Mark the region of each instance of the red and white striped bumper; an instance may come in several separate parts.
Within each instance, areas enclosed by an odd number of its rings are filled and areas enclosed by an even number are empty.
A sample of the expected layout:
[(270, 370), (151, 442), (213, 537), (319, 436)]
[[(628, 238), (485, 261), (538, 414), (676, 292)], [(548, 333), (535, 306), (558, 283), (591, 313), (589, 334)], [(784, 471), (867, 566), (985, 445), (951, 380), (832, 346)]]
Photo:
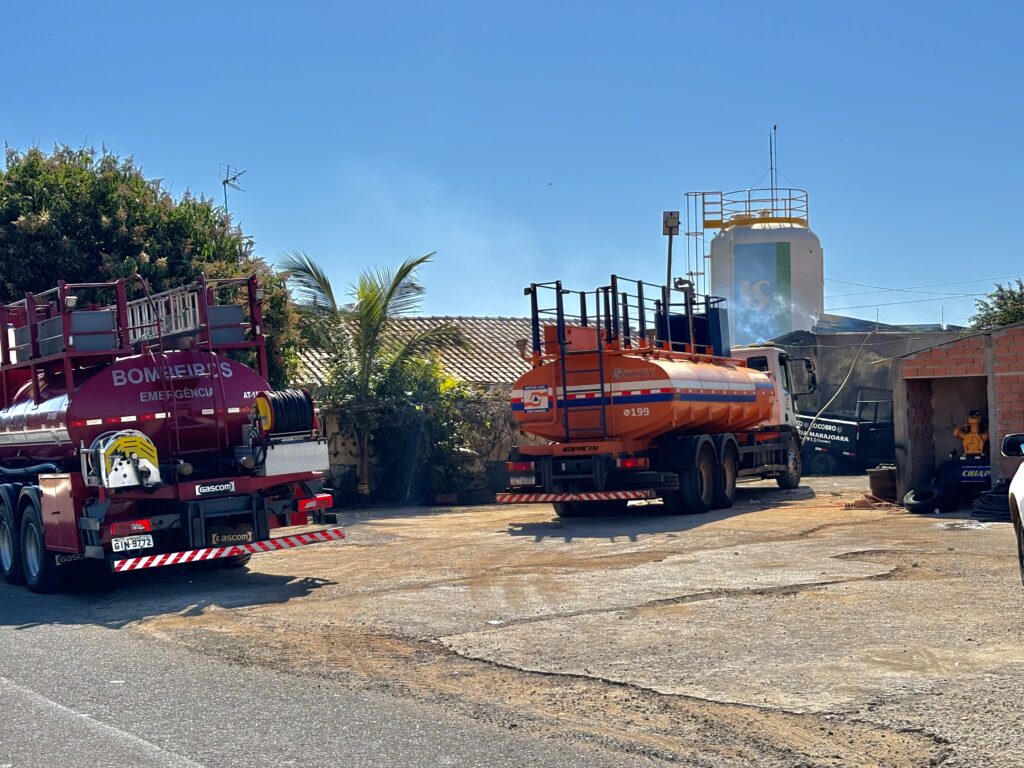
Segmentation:
[(332, 528), (313, 532), (224, 547), (216, 547), (114, 560), (112, 566), (114, 572), (123, 572), (165, 566), (200, 562), (243, 555), (248, 553), (256, 554), (339, 540), (345, 537), (342, 528)]
[(635, 490), (592, 492), (562, 493), (496, 493), (496, 503), (541, 503), (589, 501), (628, 500), (649, 499), (654, 498), (658, 495), (652, 490)]

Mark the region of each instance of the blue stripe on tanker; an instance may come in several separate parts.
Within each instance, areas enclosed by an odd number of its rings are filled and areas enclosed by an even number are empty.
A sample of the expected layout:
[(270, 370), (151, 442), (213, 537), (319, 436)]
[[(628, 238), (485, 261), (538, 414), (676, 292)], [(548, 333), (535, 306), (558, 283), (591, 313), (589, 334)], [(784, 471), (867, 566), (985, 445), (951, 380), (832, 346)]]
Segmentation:
[[(727, 394), (704, 394), (694, 393), (683, 395), (674, 395), (669, 392), (649, 395), (614, 396), (611, 402), (597, 398), (582, 398), (569, 401), (558, 400), (558, 407), (592, 407), (602, 405), (638, 404), (658, 402), (665, 402), (675, 400), (681, 402), (720, 402), (739, 403), (756, 402), (756, 394), (745, 395)], [(516, 411), (525, 410), (522, 403), (511, 404), (511, 410)]]

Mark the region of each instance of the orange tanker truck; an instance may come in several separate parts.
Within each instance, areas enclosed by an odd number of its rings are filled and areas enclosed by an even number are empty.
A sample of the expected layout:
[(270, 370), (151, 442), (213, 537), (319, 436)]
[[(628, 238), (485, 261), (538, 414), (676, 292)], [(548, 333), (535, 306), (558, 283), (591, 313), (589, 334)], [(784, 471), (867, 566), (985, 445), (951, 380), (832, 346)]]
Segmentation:
[[(690, 282), (678, 279), (672, 288), (612, 276), (609, 285), (585, 293), (566, 290), (560, 282), (531, 284), (524, 292), (531, 298), (532, 348), (520, 341), (520, 353), (533, 367), (512, 386), (511, 409), (525, 439), (509, 458), (509, 490), (497, 496), (503, 503), (552, 503), (559, 517), (624, 510), (630, 500), (661, 498), (668, 513), (699, 513), (732, 505), (738, 478), (775, 478), (781, 488), (796, 488), (800, 481), (800, 443), (794, 399), (815, 389), (814, 371), (809, 359), (793, 358), (771, 345), (730, 350), (726, 309), (721, 298), (696, 295)], [(793, 392), (795, 368), (804, 368), (805, 391)]]

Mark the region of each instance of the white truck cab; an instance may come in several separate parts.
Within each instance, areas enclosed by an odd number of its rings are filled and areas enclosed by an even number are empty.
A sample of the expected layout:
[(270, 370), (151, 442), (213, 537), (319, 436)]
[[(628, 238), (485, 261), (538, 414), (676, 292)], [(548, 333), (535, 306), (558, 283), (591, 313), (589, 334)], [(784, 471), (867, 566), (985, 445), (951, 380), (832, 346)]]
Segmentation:
[[(734, 358), (744, 360), (749, 368), (767, 373), (776, 384), (777, 396), (770, 423), (774, 425), (787, 425), (797, 428), (797, 411), (795, 397), (812, 393), (817, 385), (812, 362), (809, 358), (793, 358), (781, 349), (771, 344), (760, 344), (733, 349), (730, 354)], [(800, 391), (794, 391), (794, 365), (801, 362), (805, 373), (805, 388)]]

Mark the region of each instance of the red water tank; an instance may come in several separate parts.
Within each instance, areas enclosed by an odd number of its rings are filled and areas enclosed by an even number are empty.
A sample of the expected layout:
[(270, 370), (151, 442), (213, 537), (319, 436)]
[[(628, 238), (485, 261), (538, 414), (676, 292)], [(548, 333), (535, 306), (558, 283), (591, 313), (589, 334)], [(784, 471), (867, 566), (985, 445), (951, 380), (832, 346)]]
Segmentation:
[(149, 354), (128, 357), (75, 374), (75, 391), (67, 393), (62, 374), (39, 374), (40, 403), (35, 402), (30, 381), (23, 384), (13, 398), (10, 406), (0, 411), (0, 464), (13, 466), (42, 461), (70, 465), (78, 460), (76, 452), (83, 444), (87, 449), (96, 437), (111, 430), (134, 429), (146, 433), (154, 442), (162, 458), (173, 458), (175, 451), (200, 451), (188, 456), (231, 454), (233, 445), (240, 444), (249, 409), (257, 393), (270, 388), (266, 380), (242, 363), (203, 350), (171, 351), (162, 356)]

